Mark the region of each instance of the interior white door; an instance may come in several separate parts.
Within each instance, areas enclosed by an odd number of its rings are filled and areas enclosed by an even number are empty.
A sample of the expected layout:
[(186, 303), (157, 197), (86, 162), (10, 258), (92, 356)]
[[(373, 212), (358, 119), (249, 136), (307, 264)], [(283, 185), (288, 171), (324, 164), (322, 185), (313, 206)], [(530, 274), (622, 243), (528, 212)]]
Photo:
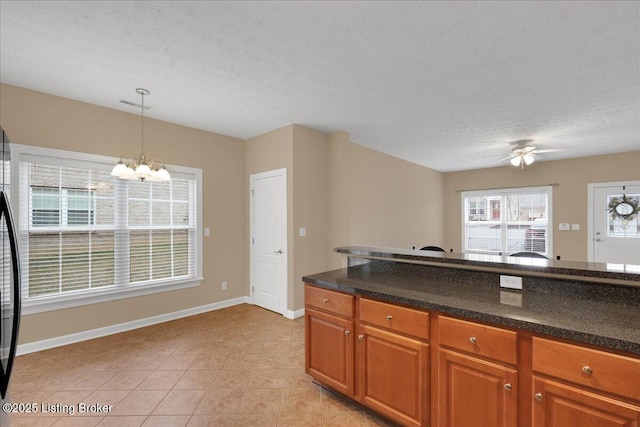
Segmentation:
[(592, 214), (593, 223), (590, 229), (592, 244), (590, 261), (614, 264), (625, 264), (640, 265), (640, 215), (625, 219), (624, 214), (631, 212), (631, 208), (624, 201), (631, 201), (631, 206), (637, 206), (640, 200), (640, 182), (629, 182), (625, 183), (607, 183), (591, 185)]
[(286, 168), (272, 171), (251, 175), (250, 182), (251, 239), (250, 244), (251, 269), (250, 273), (251, 295), (254, 304), (284, 315), (286, 311), (287, 291), (287, 188)]

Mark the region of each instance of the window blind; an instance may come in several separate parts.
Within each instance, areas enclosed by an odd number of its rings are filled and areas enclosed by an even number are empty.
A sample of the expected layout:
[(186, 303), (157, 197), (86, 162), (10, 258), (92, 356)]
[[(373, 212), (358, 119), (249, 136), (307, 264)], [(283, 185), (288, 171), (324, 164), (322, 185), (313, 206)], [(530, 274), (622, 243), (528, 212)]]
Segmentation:
[[(12, 280), (11, 263), (7, 262), (0, 262), (0, 304), (4, 305), (5, 309), (9, 309), (11, 305), (11, 301), (9, 299), (10, 292), (9, 291), (12, 284)], [(7, 227), (3, 218), (0, 218), (0, 248), (2, 259), (11, 259), (10, 241)], [(0, 160), (0, 170), (2, 175), (0, 178), (0, 190), (6, 193), (9, 198), (10, 180), (10, 162), (6, 160)], [(0, 333), (4, 334), (4, 330)]]
[(196, 179), (185, 174), (168, 182), (125, 181), (110, 176), (110, 164), (87, 162), (81, 168), (77, 162), (33, 156), (25, 156), (31, 161), (20, 161), (20, 220), (23, 287), (26, 301), (84, 293), (89, 294), (103, 290), (157, 285), (178, 279), (195, 278), (197, 273), (196, 238)]

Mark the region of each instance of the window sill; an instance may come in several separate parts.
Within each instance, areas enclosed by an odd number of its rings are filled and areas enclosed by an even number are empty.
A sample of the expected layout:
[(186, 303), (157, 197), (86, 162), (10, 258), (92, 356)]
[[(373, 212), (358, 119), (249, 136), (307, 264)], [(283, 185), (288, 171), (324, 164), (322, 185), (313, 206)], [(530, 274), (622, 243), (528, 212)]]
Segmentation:
[(37, 298), (23, 302), (22, 307), (21, 314), (26, 315), (87, 305), (152, 294), (182, 289), (199, 286), (204, 278), (191, 278), (183, 280), (176, 280), (160, 283), (145, 285), (130, 285), (126, 287), (122, 287), (114, 286), (107, 289), (96, 291), (82, 291), (62, 296), (56, 296)]

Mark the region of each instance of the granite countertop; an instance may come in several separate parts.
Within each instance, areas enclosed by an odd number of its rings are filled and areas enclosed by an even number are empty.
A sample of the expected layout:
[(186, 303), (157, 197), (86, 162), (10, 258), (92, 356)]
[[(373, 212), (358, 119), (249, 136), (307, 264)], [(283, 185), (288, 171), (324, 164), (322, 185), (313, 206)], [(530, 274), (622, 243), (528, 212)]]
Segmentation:
[[(600, 346), (640, 355), (640, 288), (534, 277), (523, 277), (524, 291), (515, 291), (499, 288), (499, 273), (455, 269), (387, 261), (373, 261), (365, 264), (303, 277), (303, 281), (325, 288), (425, 309), (485, 322)], [(521, 298), (521, 307), (501, 303), (501, 295), (504, 291), (517, 300)]]
[(402, 262), (415, 262), (433, 265), (439, 265), (458, 268), (495, 271), (508, 270), (513, 274), (564, 277), (569, 280), (593, 281), (634, 286), (640, 287), (640, 265), (611, 264), (554, 260), (465, 253), (458, 253), (427, 251), (398, 248), (387, 248), (359, 246), (336, 247), (335, 252), (355, 257), (392, 260)]

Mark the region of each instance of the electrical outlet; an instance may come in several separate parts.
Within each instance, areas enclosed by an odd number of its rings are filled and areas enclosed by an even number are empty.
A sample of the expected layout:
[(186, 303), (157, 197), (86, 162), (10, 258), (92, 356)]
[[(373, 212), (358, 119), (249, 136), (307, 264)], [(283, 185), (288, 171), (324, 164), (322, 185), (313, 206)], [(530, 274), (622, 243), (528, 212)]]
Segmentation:
[(522, 277), (515, 276), (501, 275), (500, 276), (500, 286), (501, 288), (505, 288), (521, 290), (523, 289), (522, 281)]
[(222, 290), (227, 290), (228, 285), (226, 281), (223, 281), (221, 286)]

